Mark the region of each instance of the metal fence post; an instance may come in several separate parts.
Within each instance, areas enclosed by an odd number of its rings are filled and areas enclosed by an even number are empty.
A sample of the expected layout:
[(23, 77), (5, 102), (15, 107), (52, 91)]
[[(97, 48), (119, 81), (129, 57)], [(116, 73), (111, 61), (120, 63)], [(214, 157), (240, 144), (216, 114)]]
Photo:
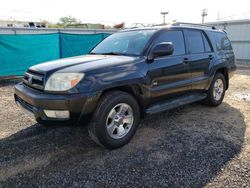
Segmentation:
[(57, 33), (59, 38), (59, 57), (62, 58), (62, 38), (60, 29), (59, 28)]

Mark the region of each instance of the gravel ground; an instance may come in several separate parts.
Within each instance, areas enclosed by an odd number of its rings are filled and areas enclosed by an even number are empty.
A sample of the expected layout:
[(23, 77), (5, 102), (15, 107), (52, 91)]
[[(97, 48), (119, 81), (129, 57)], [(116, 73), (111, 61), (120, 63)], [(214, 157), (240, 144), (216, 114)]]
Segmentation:
[(193, 104), (153, 116), (148, 116), (141, 122), (140, 127), (131, 142), (122, 148), (113, 151), (109, 151), (99, 147), (89, 138), (86, 130), (83, 126), (73, 127), (55, 127), (47, 128), (29, 119), (18, 109), (13, 100), (13, 84), (1, 84), (0, 89), (0, 187), (250, 187), (250, 70), (241, 70), (231, 80), (231, 85), (227, 93), (223, 104), (216, 108), (208, 107), (198, 104)]

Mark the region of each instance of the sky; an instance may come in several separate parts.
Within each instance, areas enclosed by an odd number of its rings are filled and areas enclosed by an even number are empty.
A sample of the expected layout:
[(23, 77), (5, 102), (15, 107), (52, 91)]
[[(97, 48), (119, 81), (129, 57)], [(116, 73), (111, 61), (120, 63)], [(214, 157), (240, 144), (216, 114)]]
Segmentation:
[(0, 0), (0, 19), (25, 20), (34, 21), (47, 20), (51, 22), (58, 22), (59, 18), (65, 16), (73, 16), (85, 23), (95, 23), (99, 22), (104, 24), (113, 25), (118, 23), (125, 22), (127, 26), (134, 23), (153, 24), (151, 23), (157, 24), (162, 23), (163, 18), (160, 12), (168, 11), (169, 13), (166, 17), (166, 22), (171, 22), (174, 20), (188, 22), (201, 23), (201, 15), (202, 9), (207, 9), (208, 16), (205, 18), (205, 22), (212, 22), (218, 20), (218, 12), (219, 14), (220, 20), (241, 19), (250, 19), (250, 0), (239, 0), (235, 1), (231, 0), (188, 0), (184, 1), (178, 0), (122, 0), (73, 0)]

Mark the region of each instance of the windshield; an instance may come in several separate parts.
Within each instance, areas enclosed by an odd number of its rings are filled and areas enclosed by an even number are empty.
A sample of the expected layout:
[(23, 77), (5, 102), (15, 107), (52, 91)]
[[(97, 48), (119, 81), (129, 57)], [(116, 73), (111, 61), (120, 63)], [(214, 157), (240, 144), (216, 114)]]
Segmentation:
[(151, 37), (155, 32), (157, 30), (137, 30), (133, 31), (120, 32), (113, 34), (105, 39), (94, 48), (91, 52), (91, 54), (97, 54), (118, 55), (139, 55), (142, 53), (145, 46)]

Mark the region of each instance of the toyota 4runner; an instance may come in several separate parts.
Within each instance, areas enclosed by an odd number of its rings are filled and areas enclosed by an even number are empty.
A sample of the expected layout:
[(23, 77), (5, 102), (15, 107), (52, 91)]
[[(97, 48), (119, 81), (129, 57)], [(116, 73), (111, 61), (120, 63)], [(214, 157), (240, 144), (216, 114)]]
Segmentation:
[(37, 122), (47, 125), (54, 124), (82, 124), (87, 117), (91, 118), (88, 127), (89, 134), (96, 143), (110, 149), (118, 148), (129, 142), (135, 133), (141, 118), (147, 114), (152, 114), (164, 111), (183, 105), (199, 101), (211, 106), (217, 106), (222, 103), (225, 92), (229, 86), (229, 79), (236, 68), (235, 57), (231, 44), (225, 32), (213, 27), (193, 24), (177, 23), (167, 27), (159, 27), (139, 28), (124, 30), (113, 34), (102, 41), (87, 55), (68, 58), (45, 63), (33, 66), (24, 74), (22, 82), (16, 85), (14, 95), (16, 103), (26, 111), (34, 116)]

